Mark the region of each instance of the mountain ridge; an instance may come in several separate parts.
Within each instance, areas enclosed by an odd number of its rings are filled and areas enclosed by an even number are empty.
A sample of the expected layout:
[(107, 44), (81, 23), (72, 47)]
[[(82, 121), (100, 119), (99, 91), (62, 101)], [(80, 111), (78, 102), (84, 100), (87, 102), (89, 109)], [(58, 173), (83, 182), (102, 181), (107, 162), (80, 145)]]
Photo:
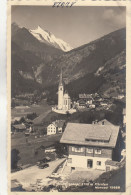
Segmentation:
[(50, 44), (56, 48), (63, 50), (65, 52), (69, 51), (73, 49), (70, 45), (61, 39), (57, 38), (56, 38), (54, 34), (46, 30), (44, 30), (39, 26), (38, 25), (37, 29), (33, 30), (29, 30), (31, 34), (41, 42), (43, 42), (49, 44)]
[[(93, 91), (93, 92), (102, 91), (109, 91), (105, 88), (111, 89), (113, 84), (115, 91), (116, 86), (109, 81), (109, 77), (116, 74), (117, 70), (119, 74), (117, 77), (116, 75), (117, 81), (123, 80), (121, 81), (124, 82), (120, 84), (116, 82), (118, 86), (122, 84), (122, 90), (125, 86), (124, 84), (126, 57), (125, 59), (126, 53), (125, 51), (126, 47), (126, 29), (124, 28), (118, 30), (108, 34), (98, 39), (67, 52), (63, 52), (60, 50), (53, 47), (48, 49), (48, 44), (41, 43), (38, 39), (36, 39), (25, 27), (24, 31), (15, 27), (14, 33), (12, 37), (12, 45), (15, 45), (17, 47), (12, 48), (12, 72), (18, 74), (23, 81), (22, 82), (26, 79), (28, 85), (27, 79), (31, 78), (32, 81), (40, 85), (41, 90), (49, 89), (51, 96), (56, 95), (57, 87), (58, 84), (60, 71), (62, 66), (64, 80), (67, 88), (70, 92), (72, 97), (80, 92), (78, 89), (78, 85), (82, 92), (85, 90), (86, 93)], [(23, 44), (26, 35), (25, 30), (28, 34), (30, 40), (26, 37), (27, 41), (26, 46)], [(16, 90), (15, 94), (17, 93), (16, 84), (12, 86), (12, 90)], [(35, 89), (36, 84), (35, 83), (33, 89), (33, 82), (31, 91)], [(12, 75), (13, 83), (15, 83), (15, 78)], [(43, 44), (45, 49), (41, 51), (41, 47), (43, 47)], [(18, 30), (22, 31), (22, 37)], [(24, 92), (24, 85), (21, 90)], [(124, 67), (121, 72), (120, 68)], [(103, 82), (105, 83), (105, 87), (102, 83)], [(105, 82), (107, 79), (109, 83)], [(114, 77), (111, 78), (115, 81)], [(17, 49), (18, 46), (21, 49)], [(15, 57), (17, 59), (15, 62)], [(81, 86), (78, 84), (81, 83)], [(120, 90), (116, 89), (120, 92)]]

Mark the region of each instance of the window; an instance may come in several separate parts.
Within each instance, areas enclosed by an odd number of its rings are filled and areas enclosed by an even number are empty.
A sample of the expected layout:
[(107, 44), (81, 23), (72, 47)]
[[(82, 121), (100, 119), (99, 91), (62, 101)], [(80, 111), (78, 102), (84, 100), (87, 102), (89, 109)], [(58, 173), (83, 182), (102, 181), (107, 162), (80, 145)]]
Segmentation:
[(76, 147), (75, 150), (75, 152), (83, 152), (83, 148), (81, 147)]
[(101, 161), (97, 161), (97, 165), (100, 166), (101, 166)]
[(75, 147), (72, 146), (72, 151), (74, 152), (75, 151)]
[(86, 152), (87, 150), (87, 153), (93, 153), (93, 148), (87, 148)]
[(75, 152), (83, 152), (83, 148), (81, 147), (72, 147), (72, 151)]
[(99, 149), (95, 149), (95, 154), (101, 154), (101, 150)]

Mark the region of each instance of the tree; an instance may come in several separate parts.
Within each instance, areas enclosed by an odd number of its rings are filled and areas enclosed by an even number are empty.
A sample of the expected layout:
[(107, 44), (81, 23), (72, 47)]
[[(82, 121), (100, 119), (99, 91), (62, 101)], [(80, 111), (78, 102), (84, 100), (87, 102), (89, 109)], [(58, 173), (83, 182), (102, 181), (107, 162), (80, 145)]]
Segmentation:
[(60, 144), (58, 141), (55, 146), (56, 152), (56, 153), (58, 157), (59, 158), (63, 157), (64, 153), (66, 155), (67, 154), (67, 150), (64, 144)]
[(35, 113), (31, 113), (33, 114), (27, 114), (27, 118), (31, 120), (34, 120), (37, 116), (37, 114)]
[(22, 117), (19, 122), (21, 125), (21, 123), (25, 123), (25, 119), (26, 118)]
[(21, 159), (19, 155), (19, 150), (15, 149), (12, 149), (11, 152), (11, 169), (16, 169), (17, 168), (17, 164), (20, 159)]
[(71, 115), (69, 112), (69, 111), (66, 112), (67, 120)]

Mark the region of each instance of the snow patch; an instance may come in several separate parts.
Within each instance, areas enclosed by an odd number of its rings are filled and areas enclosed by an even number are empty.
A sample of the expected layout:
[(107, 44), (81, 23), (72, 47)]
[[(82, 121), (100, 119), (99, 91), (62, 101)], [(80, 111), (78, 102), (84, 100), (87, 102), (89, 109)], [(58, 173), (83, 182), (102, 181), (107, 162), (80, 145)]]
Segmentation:
[(59, 48), (66, 52), (71, 50), (73, 49), (69, 44), (58, 38), (57, 38), (51, 33), (45, 30), (43, 30), (39, 25), (38, 28), (34, 30), (29, 30), (32, 35), (41, 42), (47, 42), (47, 43), (52, 45), (57, 48)]

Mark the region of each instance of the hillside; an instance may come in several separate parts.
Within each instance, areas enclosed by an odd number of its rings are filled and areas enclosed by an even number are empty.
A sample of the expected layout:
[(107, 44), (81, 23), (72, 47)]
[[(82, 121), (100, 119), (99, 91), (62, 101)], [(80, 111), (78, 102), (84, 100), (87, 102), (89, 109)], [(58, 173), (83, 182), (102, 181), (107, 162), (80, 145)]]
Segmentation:
[[(68, 83), (72, 81), (80, 78), (89, 73), (94, 73), (101, 67), (105, 66), (106, 62), (111, 59), (113, 58), (124, 50), (126, 46), (126, 33), (125, 29), (120, 29), (105, 36), (90, 43), (75, 49), (74, 49), (69, 52), (63, 54), (56, 59), (51, 62), (50, 61), (50, 66), (54, 68), (50, 71), (50, 76), (54, 75), (53, 79), (53, 83), (58, 81), (58, 76), (60, 72), (60, 67), (62, 67), (64, 78), (65, 76), (65, 82)], [(44, 69), (41, 73), (41, 77), (45, 78), (44, 77)], [(46, 82), (48, 82), (47, 78), (46, 77)]]
[[(16, 23), (15, 25), (15, 31), (14, 28), (14, 22), (12, 25), (12, 41), (16, 44), (22, 49), (25, 51), (29, 51), (34, 53), (35, 55), (40, 57), (40, 58), (44, 60), (44, 62), (48, 62), (52, 60), (53, 58), (58, 56), (58, 55), (63, 53), (62, 50), (55, 48), (52, 46), (43, 42), (41, 42), (34, 37), (29, 31), (29, 30), (24, 27), (20, 28), (18, 25), (16, 28)], [(17, 28), (17, 31), (16, 29)]]
[(17, 24), (13, 23), (12, 26), (12, 31), (11, 52), (11, 63), (12, 69), (11, 67), (12, 83), (11, 81), (12, 89), (12, 96), (16, 95), (16, 94), (28, 92), (33, 92), (36, 88), (40, 88), (41, 90), (41, 85), (42, 81), (39, 77), (39, 73), (41, 72), (41, 67), (44, 68), (45, 64), (46, 64), (63, 53), (63, 51), (62, 51), (44, 43), (42, 43), (35, 38), (26, 28), (20, 28)]
[[(49, 92), (48, 98), (52, 99), (56, 99), (57, 85), (58, 85), (60, 70), (62, 66), (64, 80), (66, 87), (70, 94), (72, 98), (76, 97), (80, 93), (92, 93), (97, 92), (109, 94), (114, 95), (114, 94), (125, 93), (125, 79), (126, 57), (126, 31), (124, 28), (111, 33), (92, 42), (84, 45), (80, 47), (64, 53), (63, 51), (58, 49), (35, 38), (28, 30), (29, 29), (21, 28), (15, 26), (14, 32), (12, 34), (12, 75), (15, 74), (23, 79), (23, 83), (29, 79), (38, 84), (39, 84), (42, 90), (48, 90)], [(17, 92), (16, 88), (20, 88), (19, 87), (19, 83), (14, 82), (16, 77), (12, 76), (13, 83), (17, 86), (11, 88)], [(29, 91), (31, 86), (28, 86)], [(36, 86), (32, 84), (33, 88)], [(19, 93), (21, 90), (19, 89)], [(24, 85), (23, 90), (24, 92)]]
[(102, 94), (108, 95), (112, 97), (122, 93), (125, 94), (125, 89), (126, 81), (125, 83), (126, 75), (126, 43), (125, 39), (126, 33), (125, 29), (121, 29), (116, 31), (93, 42), (73, 50), (60, 56), (54, 63), (53, 61), (52, 67), (56, 66), (50, 70), (47, 78), (44, 73), (45, 71), (41, 72), (42, 78), (46, 78), (45, 84), (50, 85), (51, 91), (49, 99), (56, 99), (56, 94), (59, 77), (60, 67), (62, 66), (63, 73), (65, 84), (66, 82), (66, 87), (71, 97), (71, 98), (78, 97), (78, 93), (90, 93), (99, 92)]

